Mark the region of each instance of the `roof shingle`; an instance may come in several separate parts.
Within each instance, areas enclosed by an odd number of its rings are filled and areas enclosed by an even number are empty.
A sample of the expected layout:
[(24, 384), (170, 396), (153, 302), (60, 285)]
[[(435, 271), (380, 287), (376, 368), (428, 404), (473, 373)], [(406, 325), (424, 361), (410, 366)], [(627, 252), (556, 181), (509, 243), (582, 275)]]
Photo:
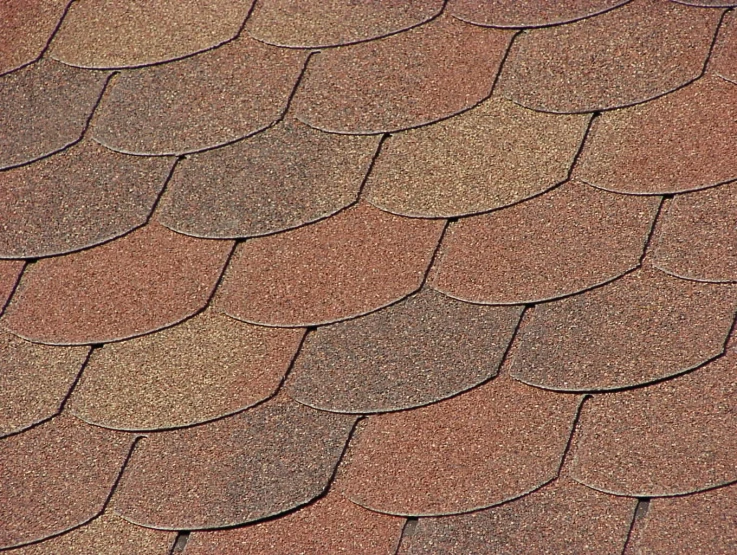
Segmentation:
[(23, 555), (205, 555), (245, 553), (418, 555), (463, 553), (734, 554), (737, 498), (737, 323), (736, 13), (729, 0), (429, 0), (376, 0), (50, 1), (0, 2), (0, 551)]
[(500, 78), (500, 94), (530, 108), (557, 113), (591, 112), (633, 105), (668, 93), (701, 76), (720, 20), (721, 11), (692, 8), (666, 0), (633, 0), (618, 8), (594, 17), (559, 26), (533, 30), (523, 33), (514, 43)]

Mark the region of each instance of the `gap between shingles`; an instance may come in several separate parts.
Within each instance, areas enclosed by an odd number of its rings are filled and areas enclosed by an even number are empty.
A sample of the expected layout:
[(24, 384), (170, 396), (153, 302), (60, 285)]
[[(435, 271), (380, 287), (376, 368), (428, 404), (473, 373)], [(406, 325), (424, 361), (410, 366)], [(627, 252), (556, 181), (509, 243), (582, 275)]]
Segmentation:
[(100, 512), (98, 513), (98, 517), (103, 514), (108, 507), (110, 502), (114, 495), (127, 467), (138, 444), (145, 436), (137, 435), (133, 440), (133, 441), (126, 457), (114, 482)]
[(594, 396), (590, 394), (584, 394), (577, 408), (577, 410), (573, 420), (569, 437), (561, 459), (557, 474), (556, 479), (560, 478), (567, 463), (571, 453), (577, 440), (577, 436), (579, 432), (579, 423), (585, 403)]
[(89, 349), (84, 361), (80, 366), (80, 368), (63, 400), (60, 404), (58, 411), (54, 416), (59, 416), (64, 411), (66, 406), (74, 391), (80, 382), (83, 375), (89, 363), (94, 352), (100, 349), (102, 345), (92, 345)]
[(179, 531), (170, 551), (168, 555), (177, 555), (183, 553), (189, 540), (190, 536), (190, 531)]
[(602, 111), (594, 111), (591, 115), (576, 152), (573, 157), (572, 163), (570, 165), (564, 180), (557, 184), (554, 188), (572, 179), (575, 169), (578, 164), (586, 143), (592, 131), (594, 123), (601, 115)]
[(651, 250), (654, 249), (661, 232), (664, 219), (664, 214), (666, 214), (670, 205), (672, 199), (672, 195), (662, 195), (655, 216), (651, 224), (637, 268), (642, 267), (651, 253)]
[(393, 135), (390, 133), (383, 133), (381, 136), (375, 151), (369, 164), (366, 172), (359, 186), (358, 192), (356, 196), (356, 200), (348, 206), (352, 206), (358, 203), (362, 198), (365, 187), (372, 173), (376, 163), (383, 149), (384, 144), (388, 138)]
[(509, 363), (519, 345), (519, 339), (522, 330), (527, 324), (528, 315), (534, 312), (535, 304), (524, 304), (521, 313), (510, 338), (504, 353), (500, 361), (497, 374), (489, 379), (493, 379), (508, 374), (509, 370), (508, 369)]
[(731, 8), (723, 10), (717, 25), (714, 35), (710, 44), (708, 52), (700, 73), (697, 79), (703, 77), (707, 70), (712, 58), (716, 45), (718, 39), (723, 26), (726, 15), (734, 10), (734, 8)]
[[(187, 156), (181, 155), (176, 157), (158, 194), (144, 222), (140, 227), (149, 224), (155, 213), (172, 179), (176, 169), (181, 161)], [(161, 158), (167, 158), (166, 156)]]
[(302, 351), (308, 336), (317, 330), (317, 326), (309, 326), (305, 331), (295, 352), (290, 361), (286, 371), (279, 382), (279, 383), (274, 392), (268, 399), (274, 398), (278, 394), (279, 394), (296, 364), (296, 362)]
[(457, 218), (452, 218), (445, 221), (437, 243), (434, 249), (417, 291), (423, 290), (433, 270), (439, 261), (442, 244), (451, 222), (457, 220)]
[(400, 555), (404, 547), (408, 551), (410, 546), (409, 542), (414, 535), (418, 524), (418, 517), (408, 517), (406, 520), (401, 532), (399, 540), (394, 555)]
[(626, 539), (622, 548), (621, 555), (627, 555), (631, 541), (637, 532), (639, 528), (643, 525), (643, 521), (649, 511), (650, 498), (642, 497), (644, 498), (637, 498), (638, 501), (632, 515)]
[(310, 51), (306, 57), (299, 75), (295, 83), (282, 111), (279, 117), (274, 124), (274, 125), (284, 120), (290, 109), (294, 98), (296, 95), (298, 90), (304, 79), (311, 59), (320, 53), (319, 51)]
[(23, 260), (24, 264), (16, 279), (4, 304), (0, 308), (0, 316), (2, 316), (7, 308), (10, 304), (12, 299), (19, 287), (20, 282), (27, 269), (31, 264), (35, 263), (37, 259), (30, 259), (28, 260)]

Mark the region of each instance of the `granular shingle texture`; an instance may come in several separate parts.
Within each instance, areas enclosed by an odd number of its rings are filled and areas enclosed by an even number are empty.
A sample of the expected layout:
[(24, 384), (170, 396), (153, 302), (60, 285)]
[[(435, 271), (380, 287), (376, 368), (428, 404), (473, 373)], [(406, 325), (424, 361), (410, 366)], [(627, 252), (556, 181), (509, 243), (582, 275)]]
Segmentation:
[(62, 17), (69, 0), (8, 0), (0, 4), (0, 74), (10, 72), (36, 60), (45, 48)]
[(604, 12), (627, 2), (626, 0), (477, 0), (449, 0), (449, 12), (461, 20), (480, 25), (496, 27), (526, 28), (539, 27), (571, 22)]
[(419, 524), (408, 544), (407, 555), (428, 555), (441, 553), (449, 555), (485, 555), (523, 553), (570, 555), (588, 554), (595, 555), (620, 555), (626, 540), (632, 515), (637, 503), (635, 499), (613, 496), (592, 490), (569, 479), (561, 478), (521, 498), (500, 506), (464, 515), (423, 519)]
[(636, 194), (658, 194), (688, 192), (737, 179), (737, 160), (729, 154), (733, 147), (733, 139), (737, 130), (737, 87), (718, 77), (709, 75), (671, 94), (640, 105), (610, 112), (597, 119), (574, 172), (575, 176), (597, 187), (617, 192)]
[(443, 0), (411, 0), (380, 2), (358, 2), (351, 0), (331, 0), (316, 2), (309, 0), (263, 0), (257, 2), (252, 16), (248, 20), (246, 28), (251, 35), (266, 43), (281, 46), (299, 48), (312, 48), (341, 45), (369, 40), (396, 33), (423, 23), (436, 16), (443, 7)]
[(0, 97), (2, 101), (0, 112), (0, 170), (30, 162), (59, 151), (77, 142), (81, 136), (106, 84), (106, 76), (104, 72), (78, 70), (50, 60), (41, 60), (18, 71), (0, 77)]
[(575, 181), (566, 183), (557, 189), (515, 206), (459, 221), (451, 225), (442, 245), (436, 270), (431, 277), (431, 286), (453, 297), (471, 302), (495, 304), (518, 304), (544, 301), (579, 292), (615, 279), (638, 265), (659, 205), (659, 199), (603, 194), (588, 186)]
[(733, 83), (737, 83), (737, 41), (737, 15), (734, 11), (730, 11), (725, 15), (723, 24), (714, 48), (714, 53), (711, 67), (714, 71), (717, 74)]
[(420, 286), (443, 229), (443, 221), (404, 218), (380, 211), (367, 204), (358, 204), (324, 221), (280, 234), (251, 240), (239, 245), (224, 278), (216, 306), (233, 317), (258, 324), (289, 326), (304, 326), (328, 323), (368, 313), (392, 303), (416, 291)]
[(582, 115), (553, 115), (528, 110), (502, 98), (493, 97), (459, 116), (408, 132), (391, 136), (383, 145), (367, 184), (367, 199), (378, 207), (393, 213), (424, 217), (451, 217), (487, 211), (509, 205), (542, 192), (565, 180), (590, 118)]
[(251, 38), (241, 38), (216, 49), (202, 53), (197, 56), (143, 70), (124, 72), (117, 76), (101, 106), (99, 115), (92, 130), (92, 136), (107, 147), (120, 152), (155, 155), (188, 153), (223, 145), (262, 130), (276, 122), (286, 107), (290, 95), (301, 73), (306, 57), (305, 53), (266, 46)]
[(172, 325), (195, 313), (207, 303), (232, 249), (232, 241), (207, 241), (176, 234), (157, 224), (149, 224), (117, 240), (85, 251), (41, 260), (28, 269), (2, 319), (0, 326), (29, 340), (51, 344), (90, 344), (133, 337)]
[(243, 323), (221, 314), (206, 311), (174, 327), (129, 340), (106, 345), (97, 351), (91, 359), (70, 403), (70, 411), (84, 420), (107, 427), (132, 430), (170, 428), (195, 424), (236, 412), (266, 399), (277, 389), (297, 351), (304, 332), (298, 329), (279, 329), (258, 327)]
[[(699, 283), (672, 277), (656, 270), (637, 270), (608, 285), (564, 299), (536, 306), (520, 336), (518, 349), (512, 360), (512, 374), (524, 382), (554, 390), (575, 391), (607, 390), (647, 383), (692, 369), (721, 354), (737, 309), (737, 289), (732, 285)], [(688, 329), (689, 335), (685, 336), (683, 329)]]
[[(295, 112), (298, 118), (311, 126), (328, 131), (348, 133), (373, 133), (405, 129), (432, 122), (462, 112), (488, 97), (512, 33), (507, 31), (480, 28), (444, 16), (417, 28), (373, 42), (358, 44), (322, 52), (311, 61), (295, 99)], [(443, 82), (454, 83), (450, 90), (438, 85)]]
[(66, 253), (95, 245), (124, 234), (146, 222), (173, 165), (172, 159), (135, 157), (113, 152), (92, 141), (84, 141), (68, 149), (32, 164), (0, 172), (0, 203), (7, 211), (0, 232), (0, 258), (34, 258)]
[(580, 401), (580, 396), (548, 392), (527, 386), (504, 376), (455, 397), (426, 407), (370, 417), (360, 424), (347, 455), (344, 475), (337, 485), (350, 500), (376, 511), (407, 516), (426, 516), (461, 513), (496, 505), (531, 492), (555, 477), (563, 457)]
[(728, 555), (737, 551), (737, 497), (736, 486), (732, 485), (688, 496), (680, 497), (656, 499), (650, 502), (648, 511), (631, 542), (631, 548), (626, 555), (645, 555), (658, 552), (673, 553), (692, 553), (722, 555)]
[[(343, 451), (356, 417), (313, 410), (288, 399), (277, 398), (252, 410), (221, 420), (183, 431), (162, 432), (146, 438), (132, 456), (128, 469), (112, 502), (115, 511), (133, 522), (155, 528), (178, 529), (219, 528), (261, 519), (303, 505), (321, 494), (327, 486)], [(175, 482), (171, 476), (180, 477)]]
[(235, 547), (241, 555), (259, 555), (268, 553), (274, 555), (293, 555), (297, 553), (307, 555), (318, 555), (332, 553), (360, 553), (364, 555), (394, 555), (401, 536), (404, 519), (369, 511), (349, 501), (338, 493), (331, 493), (312, 504), (278, 519), (255, 524), (253, 526), (213, 532), (193, 532), (184, 555), (228, 555)]
[(0, 552), (21, 555), (534, 555), (735, 555), (737, 491), (737, 164), (737, 4), (732, 0), (215, 0), (208, 2), (161, 0), (0, 1)]
[(259, 236), (286, 230), (327, 217), (356, 201), (360, 189), (379, 143), (379, 136), (368, 137), (330, 134), (311, 128), (297, 121), (289, 120), (254, 136), (229, 146), (188, 157), (178, 165), (160, 205), (158, 221), (179, 232), (199, 237), (218, 238)]
[(63, 347), (42, 345), (29, 342), (7, 332), (0, 332), (0, 359), (2, 363), (2, 371), (0, 375), (0, 436), (20, 431), (55, 415), (60, 409), (82, 367), (89, 350), (87, 347)]
[(301, 351), (286, 387), (287, 393), (299, 401), (316, 408), (338, 412), (369, 413), (403, 409), (428, 404), (470, 388), (496, 375), (521, 313), (520, 307), (485, 307), (456, 301), (432, 290), (423, 290), (418, 294), (378, 312), (352, 320), (323, 327), (311, 334)]
[(73, 3), (52, 45), (51, 56), (70, 65), (91, 68), (105, 68), (132, 67), (174, 60), (224, 43), (237, 35), (254, 0), (219, 0), (204, 2), (193, 0), (159, 0), (148, 2), (121, 2), (114, 0), (81, 0)]
[(105, 513), (92, 521), (63, 535), (53, 538), (41, 543), (32, 544), (11, 552), (15, 555), (47, 555), (52, 554), (79, 555), (141, 555), (169, 555), (177, 536), (176, 532), (162, 531), (137, 526), (112, 513)]
[(690, 279), (718, 282), (737, 281), (737, 181), (723, 186), (678, 196), (671, 203), (663, 219), (662, 235), (658, 238), (653, 257), (654, 264), (668, 273)]
[(731, 483), (737, 480), (737, 436), (734, 432), (737, 422), (737, 382), (734, 378), (737, 367), (737, 352), (733, 347), (725, 356), (683, 376), (639, 389), (596, 397), (585, 405), (580, 421), (580, 435), (573, 459), (572, 475), (576, 480), (600, 490), (622, 495), (645, 497), (679, 495)]
[(129, 452), (133, 438), (127, 435), (110, 433), (83, 423), (72, 417), (60, 416), (23, 433), (4, 438), (0, 447), (0, 460), (2, 464), (2, 481), (0, 485), (0, 548), (18, 546), (48, 537), (81, 525), (98, 515), (104, 507)]
[(4, 308), (15, 287), (22, 272), (25, 266), (24, 262), (19, 260), (0, 260), (0, 316)]
[(529, 31), (516, 39), (500, 79), (500, 91), (502, 95), (530, 108), (553, 112), (590, 112), (636, 104), (670, 92), (700, 76), (707, 58), (720, 18), (720, 10), (706, 10), (684, 6), (667, 0), (635, 0), (598, 16), (563, 25)]

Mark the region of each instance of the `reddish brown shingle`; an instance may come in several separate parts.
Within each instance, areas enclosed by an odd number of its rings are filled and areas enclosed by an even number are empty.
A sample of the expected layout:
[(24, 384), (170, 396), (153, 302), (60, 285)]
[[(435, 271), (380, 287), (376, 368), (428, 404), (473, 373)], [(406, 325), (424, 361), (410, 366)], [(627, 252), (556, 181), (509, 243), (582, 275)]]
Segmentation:
[(419, 288), (443, 229), (444, 221), (419, 220), (390, 215), (362, 202), (321, 222), (273, 236), (253, 239), (239, 245), (224, 278), (216, 304), (217, 308), (238, 319), (259, 324), (286, 326), (306, 326), (328, 323), (368, 313), (392, 303), (410, 294)]
[(70, 0), (8, 0), (0, 4), (0, 74), (9, 72), (36, 60), (45, 48), (60, 21), (66, 7)]
[(229, 555), (236, 548), (241, 555), (292, 555), (296, 554), (315, 555), (359, 553), (363, 555), (394, 555), (401, 535), (404, 519), (372, 512), (350, 502), (337, 493), (329, 493), (326, 497), (319, 499), (313, 504), (278, 519), (256, 524), (252, 526), (220, 531), (202, 531), (192, 533), (184, 555)]
[(289, 120), (270, 129), (232, 145), (188, 157), (179, 164), (161, 202), (157, 217), (160, 222), (177, 231), (194, 236), (213, 238), (248, 237), (276, 233), (324, 218), (355, 202), (378, 145), (379, 136), (363, 137), (328, 134), (311, 128), (297, 121)]
[(222, 271), (232, 247), (232, 241), (207, 241), (176, 234), (157, 224), (149, 224), (121, 238), (82, 252), (44, 259), (27, 268), (12, 300), (0, 322), (0, 326), (29, 340), (51, 344), (91, 344), (129, 338), (170, 326), (194, 314), (206, 304)]
[(16, 72), (0, 77), (0, 96), (3, 108), (0, 112), (0, 169), (24, 164), (59, 151), (79, 140), (106, 83), (105, 72), (82, 71), (50, 60), (42, 60)]
[(559, 479), (520, 499), (489, 509), (458, 516), (420, 519), (414, 534), (409, 541), (408, 555), (433, 555), (441, 553), (445, 555), (488, 555), (522, 553), (569, 555), (620, 555), (626, 540), (632, 515), (637, 503), (634, 498), (616, 497), (595, 491), (568, 479)]
[(734, 147), (734, 137), (737, 132), (737, 86), (718, 77), (709, 75), (692, 84), (664, 97), (637, 106), (609, 112), (596, 120), (574, 172), (575, 176), (597, 187), (617, 192), (637, 194), (653, 194), (676, 193), (697, 190), (732, 180), (737, 177), (737, 158), (730, 155)]
[[(489, 96), (498, 70), (513, 32), (485, 29), (445, 16), (414, 29), (375, 41), (324, 51), (312, 59), (295, 97), (295, 112), (298, 118), (311, 126), (328, 131), (347, 133), (376, 133), (410, 128), (435, 121), (464, 111)], [(451, 86), (438, 86), (442, 82)]]
[(369, 417), (359, 425), (348, 452), (343, 475), (337, 485), (348, 498), (370, 509), (391, 514), (425, 516), (461, 513), (502, 503), (527, 494), (556, 477), (571, 431), (581, 396), (548, 392), (527, 386), (503, 376), (451, 399), (417, 409)]
[(18, 555), (209, 555), (222, 554), (401, 555), (515, 553), (646, 555), (676, 552), (734, 554), (737, 445), (735, 441), (737, 270), (736, 180), (737, 28), (732, 0), (448, 0), (305, 0), (123, 1), (12, 2), (0, 6), (0, 306), (0, 465), (0, 545), (23, 543)]
[(358, 2), (351, 0), (325, 0), (318, 2), (311, 0), (262, 0), (257, 2), (253, 12), (246, 25), (247, 32), (261, 41), (278, 46), (308, 48), (342, 45), (373, 39), (392, 34), (421, 24), (437, 15), (443, 7), (443, 0), (394, 0), (379, 2)]
[(132, 67), (169, 61), (217, 46), (235, 37), (251, 7), (253, 0), (210, 0), (204, 3), (193, 0), (159, 0), (152, 2), (122, 2), (115, 0), (79, 0), (71, 4), (70, 10), (52, 44), (51, 56), (71, 65), (90, 68), (113, 68)]
[(308, 337), (285, 388), (288, 395), (312, 407), (338, 412), (367, 413), (404, 409), (431, 403), (471, 388), (496, 375), (521, 313), (521, 307), (484, 307), (456, 301), (432, 290), (423, 290), (416, 295), (380, 311), (352, 320), (320, 328)]
[(572, 476), (577, 480), (596, 489), (622, 495), (645, 497), (686, 494), (737, 481), (737, 435), (733, 432), (737, 426), (737, 382), (734, 378), (737, 370), (737, 352), (733, 347), (725, 356), (685, 375), (643, 388), (595, 397), (585, 405), (580, 420), (580, 437), (573, 461)]
[(578, 292), (615, 279), (638, 265), (659, 205), (659, 198), (640, 198), (602, 193), (575, 180), (538, 197), (515, 206), (480, 216), (464, 219), (451, 225), (443, 241), (435, 271), (430, 278), (431, 286), (453, 297), (467, 301), (494, 304), (518, 304), (544, 301)]
[(121, 235), (145, 223), (173, 165), (173, 159), (135, 157), (115, 153), (92, 141), (85, 141), (31, 165), (26, 165), (0, 173), (0, 203), (7, 212), (0, 230), (0, 258), (32, 258), (60, 254), (92, 246)]
[(722, 353), (737, 307), (737, 286), (700, 283), (672, 277), (656, 270), (644, 269), (636, 271), (600, 288), (561, 300), (536, 306), (520, 336), (519, 347), (512, 360), (512, 375), (526, 383), (555, 390), (572, 391), (608, 390), (643, 384), (690, 370)]
[(722, 12), (689, 7), (666, 0), (634, 0), (627, 4), (598, 16), (559, 26), (533, 30), (521, 35), (513, 45), (499, 83), (501, 94), (529, 108), (553, 112), (589, 112), (637, 104), (670, 92), (700, 76)]
[(629, 546), (626, 555), (646, 555), (659, 552), (670, 553), (692, 553), (720, 555), (728, 555), (737, 551), (737, 485), (733, 485), (688, 496), (651, 500), (648, 511)]
[(39, 540), (83, 524), (98, 515), (104, 506), (129, 452), (133, 440), (132, 436), (89, 426), (72, 417), (61, 416), (23, 433), (4, 438), (0, 442), (0, 538), (0, 547), (11, 547)]
[(653, 255), (653, 263), (668, 273), (690, 279), (718, 282), (737, 281), (737, 181), (723, 186), (678, 196), (674, 198), (663, 218), (662, 235), (658, 238)]

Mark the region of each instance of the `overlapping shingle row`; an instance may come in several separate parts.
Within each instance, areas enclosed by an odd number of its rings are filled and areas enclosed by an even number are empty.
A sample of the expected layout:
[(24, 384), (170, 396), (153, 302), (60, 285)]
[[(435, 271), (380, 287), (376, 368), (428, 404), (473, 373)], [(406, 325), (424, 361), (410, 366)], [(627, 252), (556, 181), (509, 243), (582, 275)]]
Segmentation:
[(116, 554), (335, 553), (423, 555), (433, 553), (731, 553), (737, 550), (737, 157), (737, 17), (728, 2), (654, 0), (537, 2), (314, 2), (281, 0), (129, 3), (79, 0), (72, 2), (11, 2), (0, 9), (0, 451), (0, 548), (21, 555), (52, 553)]

